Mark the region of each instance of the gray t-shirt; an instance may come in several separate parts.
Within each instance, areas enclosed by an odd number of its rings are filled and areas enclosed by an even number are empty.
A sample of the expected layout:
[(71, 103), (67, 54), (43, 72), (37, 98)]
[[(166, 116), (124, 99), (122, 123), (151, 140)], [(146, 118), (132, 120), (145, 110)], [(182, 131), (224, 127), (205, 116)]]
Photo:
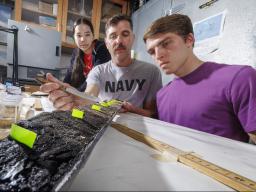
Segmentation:
[(151, 101), (156, 99), (156, 94), (158, 90), (162, 87), (162, 80), (160, 70), (155, 66), (151, 64), (136, 60), (132, 64), (127, 67), (119, 67), (113, 64), (112, 61), (99, 65), (93, 68), (90, 72), (87, 78), (87, 86), (89, 85), (96, 84), (100, 89), (99, 95), (98, 97), (102, 100), (118, 99), (123, 101), (127, 101), (138, 107), (143, 107), (143, 103)]

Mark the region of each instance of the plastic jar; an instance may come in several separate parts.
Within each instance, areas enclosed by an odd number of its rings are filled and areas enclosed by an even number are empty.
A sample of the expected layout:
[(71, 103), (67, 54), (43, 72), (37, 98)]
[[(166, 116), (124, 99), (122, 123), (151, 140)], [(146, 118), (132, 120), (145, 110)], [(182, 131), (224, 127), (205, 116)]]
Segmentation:
[(17, 122), (18, 119), (19, 121), (19, 106), (22, 99), (22, 96), (18, 95), (10, 95), (6, 93), (1, 93), (0, 98), (0, 128), (10, 128), (10, 125), (13, 123)]

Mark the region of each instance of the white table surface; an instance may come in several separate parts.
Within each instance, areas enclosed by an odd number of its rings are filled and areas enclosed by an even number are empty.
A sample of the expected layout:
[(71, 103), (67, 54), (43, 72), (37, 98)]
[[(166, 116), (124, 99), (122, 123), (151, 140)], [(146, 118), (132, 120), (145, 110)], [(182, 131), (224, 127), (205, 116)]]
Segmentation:
[[(101, 191), (105, 190), (114, 191), (138, 191), (142, 190), (163, 191), (173, 190), (177, 191), (230, 191), (232, 189), (209, 177), (183, 164), (173, 161), (162, 161), (155, 159), (155, 155), (160, 153), (144, 144), (133, 139), (119, 132), (112, 127), (108, 127), (106, 131), (96, 145), (86, 163), (72, 183), (69, 189), (71, 191), (83, 190), (94, 191)], [(197, 131), (179, 126), (148, 118), (133, 114), (126, 113), (126, 114), (117, 115), (115, 122), (125, 125), (143, 133), (187, 152), (193, 151), (202, 158), (222, 167), (237, 173), (250, 179), (256, 181), (256, 146)]]

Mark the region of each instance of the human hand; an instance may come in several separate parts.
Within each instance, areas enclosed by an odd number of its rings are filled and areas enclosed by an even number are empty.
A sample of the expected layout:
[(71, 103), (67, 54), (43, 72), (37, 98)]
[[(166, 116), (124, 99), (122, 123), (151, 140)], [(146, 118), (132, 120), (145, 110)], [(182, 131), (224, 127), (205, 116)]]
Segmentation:
[(62, 82), (49, 73), (47, 73), (46, 76), (48, 83), (41, 85), (40, 90), (40, 91), (44, 92), (49, 93), (49, 99), (53, 104), (53, 105), (56, 109), (63, 110), (70, 110), (77, 105), (77, 99), (79, 100), (78, 98), (66, 92), (65, 93), (65, 88), (70, 87), (71, 87), (69, 84), (65, 83)]
[(136, 107), (132, 104), (126, 101), (123, 101), (122, 107), (120, 111), (121, 112), (136, 112), (137, 107)]
[(46, 82), (46, 83), (41, 85), (40, 87), (40, 91), (47, 93), (49, 93), (53, 91), (61, 88), (65, 88), (65, 84), (66, 84), (66, 86), (69, 84), (64, 83), (59, 80), (52, 75), (51, 73), (47, 73), (45, 79), (43, 83)]
[(126, 101), (124, 101), (121, 109), (120, 112), (129, 112), (138, 114), (144, 116), (149, 117), (153, 117), (154, 113), (155, 113), (155, 109), (154, 108), (150, 109), (152, 108), (141, 108), (137, 107), (130, 103)]

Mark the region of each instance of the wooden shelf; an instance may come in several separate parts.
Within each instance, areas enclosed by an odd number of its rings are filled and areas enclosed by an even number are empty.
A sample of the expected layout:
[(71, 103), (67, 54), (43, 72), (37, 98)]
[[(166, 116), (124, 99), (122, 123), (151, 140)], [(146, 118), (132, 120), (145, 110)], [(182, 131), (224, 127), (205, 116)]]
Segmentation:
[[(76, 47), (67, 36), (73, 36), (72, 31), (70, 27), (76, 19), (83, 16), (80, 11), (81, 7), (81, 1), (79, 0), (70, 1), (66, 0), (39, 0), (53, 5), (58, 4), (57, 15), (52, 15), (52, 10), (48, 8), (43, 9), (39, 8), (39, 1), (25, 0), (15, 0), (15, 20), (18, 21), (37, 26), (44, 27), (62, 32), (62, 47), (68, 49), (72, 49)], [(104, 38), (105, 34), (99, 34), (104, 31), (105, 19), (101, 21), (104, 2), (106, 2), (102, 0), (89, 0), (85, 7), (87, 9), (85, 17), (91, 21), (93, 25), (94, 29), (94, 34), (95, 38)], [(129, 7), (129, 1), (125, 0), (109, 0), (108, 3), (114, 7), (119, 6), (118, 12), (122, 13), (127, 14), (127, 7)], [(54, 23), (55, 25), (55, 21), (51, 21), (50, 19), (51, 18), (55, 20), (56, 19), (56, 26), (52, 25), (40, 24), (39, 20), (39, 16), (50, 17), (49, 19), (49, 24)], [(105, 11), (111, 16), (112, 12)], [(48, 18), (40, 18), (41, 23), (42, 23), (41, 19), (48, 19)], [(50, 10), (47, 12), (43, 11), (45, 10)]]
[(39, 10), (34, 9), (22, 8), (22, 9), (26, 11), (35, 13), (44, 15), (52, 17), (57, 18), (57, 16), (52, 14), (47, 13)]
[(86, 18), (91, 20), (91, 16), (87, 15), (85, 15), (85, 16), (79, 13), (80, 12), (76, 12), (69, 10), (68, 9), (68, 13), (71, 14), (75, 15), (76, 16), (82, 17), (86, 17)]
[(74, 48), (76, 48), (76, 45), (74, 44), (69, 43), (65, 42), (62, 42), (62, 51), (61, 49), (62, 54), (66, 54), (71, 55), (73, 51)]
[(56, 30), (56, 27), (50, 26), (45, 24), (41, 24), (28, 21), (22, 20), (22, 23), (26, 23), (30, 25), (39, 26), (43, 28), (47, 28), (52, 30)]
[(62, 46), (68, 48), (76, 48), (76, 46), (77, 45), (73, 44), (66, 42), (62, 42)]

